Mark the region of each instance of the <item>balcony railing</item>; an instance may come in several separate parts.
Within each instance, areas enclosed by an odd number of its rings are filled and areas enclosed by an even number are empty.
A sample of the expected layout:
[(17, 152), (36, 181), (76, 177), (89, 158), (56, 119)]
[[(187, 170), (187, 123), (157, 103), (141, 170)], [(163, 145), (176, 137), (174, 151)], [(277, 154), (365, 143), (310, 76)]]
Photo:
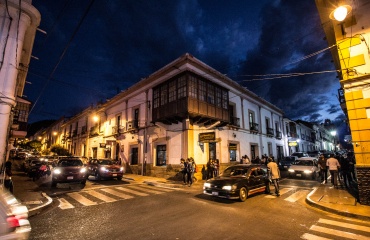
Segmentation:
[(231, 117), (230, 120), (230, 124), (229, 125), (233, 126), (240, 127), (240, 118), (235, 117)]
[(112, 135), (118, 135), (124, 132), (125, 127), (123, 126), (112, 126)]
[(73, 129), (72, 136), (72, 137), (76, 137), (77, 135), (77, 129), (75, 129), (74, 131)]
[(99, 135), (98, 128), (98, 126), (94, 126), (90, 128), (90, 135), (89, 133), (90, 137), (93, 137)]
[(87, 131), (87, 127), (85, 126), (84, 125), (81, 129), (81, 134), (85, 134)]
[(257, 123), (251, 122), (250, 123), (250, 131), (253, 132), (259, 132), (259, 127)]
[(280, 139), (278, 140), (282, 139), (282, 132), (278, 131), (276, 131), (276, 136), (275, 134), (276, 139)]
[(274, 136), (274, 132), (273, 128), (266, 128), (266, 132), (268, 136)]

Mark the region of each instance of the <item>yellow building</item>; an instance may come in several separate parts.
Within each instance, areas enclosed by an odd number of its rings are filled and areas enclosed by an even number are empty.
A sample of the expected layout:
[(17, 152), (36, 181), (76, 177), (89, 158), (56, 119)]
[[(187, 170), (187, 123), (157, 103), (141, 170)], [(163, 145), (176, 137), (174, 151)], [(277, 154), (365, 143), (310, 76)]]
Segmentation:
[(370, 2), (367, 0), (350, 0), (346, 1), (336, 0), (316, 0), (316, 4), (324, 31), (329, 45), (342, 87), (344, 91), (345, 105), (341, 106), (347, 111), (352, 137), (352, 141), (356, 159), (356, 169), (359, 193), (359, 199), (362, 204), (370, 205), (370, 14)]

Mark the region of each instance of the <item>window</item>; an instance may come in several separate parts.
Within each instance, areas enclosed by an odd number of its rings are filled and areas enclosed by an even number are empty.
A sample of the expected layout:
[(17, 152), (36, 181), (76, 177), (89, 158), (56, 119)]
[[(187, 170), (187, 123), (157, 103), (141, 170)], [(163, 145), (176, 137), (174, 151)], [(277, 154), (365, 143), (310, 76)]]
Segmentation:
[(14, 123), (23, 122), (27, 122), (29, 109), (29, 104), (21, 103), (22, 102), (17, 102), (17, 104), (15, 108), (14, 117), (13, 119)]
[(228, 94), (227, 90), (223, 90), (222, 93), (222, 106), (224, 109), (228, 109)]
[(221, 93), (222, 93), (221, 89), (216, 87), (215, 91), (216, 95), (216, 106), (221, 108), (222, 106), (222, 97)]
[(189, 97), (197, 99), (197, 79), (193, 76), (189, 76), (189, 95), (188, 95)]
[(178, 78), (178, 99), (186, 97), (186, 80), (185, 76), (180, 76), (182, 77)]
[(156, 165), (158, 166), (162, 166), (166, 165), (166, 145), (158, 145), (157, 148), (157, 154)]
[(169, 84), (169, 94), (168, 92), (169, 98), (169, 102), (177, 101), (176, 100), (176, 81), (171, 81)]
[(167, 96), (168, 98), (167, 89), (167, 84), (166, 84), (160, 87), (161, 92), (160, 93), (161, 96), (160, 97), (160, 105), (162, 106), (166, 104), (167, 104)]
[(153, 107), (154, 109), (159, 107), (159, 99), (160, 101), (159, 89), (157, 88), (158, 89), (154, 89), (153, 92)]
[(198, 91), (199, 95), (198, 93), (199, 100), (204, 101), (206, 101), (206, 84), (203, 80), (199, 80), (199, 87)]
[(230, 143), (229, 145), (229, 149), (230, 161), (236, 161), (236, 160), (237, 144)]
[(255, 122), (254, 117), (254, 113), (250, 111), (249, 112), (249, 123), (252, 124)]
[(138, 149), (136, 146), (135, 148), (131, 148), (131, 165), (137, 165), (138, 163)]
[(208, 93), (207, 96), (208, 94), (207, 102), (210, 104), (214, 105), (215, 103), (215, 88), (213, 84), (209, 83), (207, 84), (208, 86), (207, 85), (208, 89)]

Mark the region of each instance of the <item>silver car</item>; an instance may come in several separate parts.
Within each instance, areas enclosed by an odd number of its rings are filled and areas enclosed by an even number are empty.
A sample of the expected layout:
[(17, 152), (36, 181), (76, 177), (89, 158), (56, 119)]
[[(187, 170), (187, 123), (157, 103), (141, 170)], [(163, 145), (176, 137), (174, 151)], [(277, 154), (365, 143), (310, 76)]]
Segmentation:
[(31, 229), (30, 224), (28, 220), (28, 211), (27, 207), (23, 205), (9, 192), (5, 189), (0, 187), (0, 239), (28, 239)]
[(289, 176), (290, 177), (308, 178), (315, 179), (317, 178), (319, 171), (317, 158), (311, 157), (301, 157), (294, 161), (288, 170)]

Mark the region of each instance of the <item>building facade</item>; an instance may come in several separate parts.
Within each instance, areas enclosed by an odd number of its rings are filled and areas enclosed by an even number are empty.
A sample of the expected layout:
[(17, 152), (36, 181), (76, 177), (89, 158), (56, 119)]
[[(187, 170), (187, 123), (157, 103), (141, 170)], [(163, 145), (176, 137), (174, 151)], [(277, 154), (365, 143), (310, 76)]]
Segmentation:
[[(320, 17), (323, 29), (330, 48), (342, 88), (339, 92), (339, 96), (343, 101), (341, 105), (347, 115), (352, 137), (353, 147), (356, 159), (356, 166), (360, 203), (370, 205), (370, 87), (370, 57), (369, 53), (370, 33), (370, 16), (368, 13), (370, 10), (370, 5), (368, 0), (351, 0), (345, 1), (323, 0), (316, 0), (316, 4)], [(336, 11), (340, 6), (344, 15), (335, 15)]]

